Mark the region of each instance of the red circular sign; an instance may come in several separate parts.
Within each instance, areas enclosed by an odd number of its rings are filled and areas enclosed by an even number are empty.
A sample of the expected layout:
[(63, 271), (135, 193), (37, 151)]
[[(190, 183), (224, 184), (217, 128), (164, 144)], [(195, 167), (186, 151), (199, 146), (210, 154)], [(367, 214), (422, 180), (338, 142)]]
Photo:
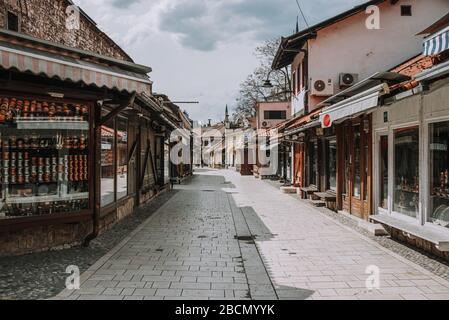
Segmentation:
[(325, 127), (327, 128), (331, 126), (331, 118), (329, 114), (326, 114), (323, 119), (323, 123), (324, 127)]

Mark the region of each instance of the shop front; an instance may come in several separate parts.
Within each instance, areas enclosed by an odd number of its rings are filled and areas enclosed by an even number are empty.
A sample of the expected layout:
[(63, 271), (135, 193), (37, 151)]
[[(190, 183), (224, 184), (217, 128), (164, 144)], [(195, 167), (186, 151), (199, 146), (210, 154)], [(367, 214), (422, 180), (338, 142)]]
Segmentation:
[[(16, 39), (18, 43), (23, 40), (23, 45), (0, 43), (0, 81), (2, 85), (0, 98), (0, 255), (18, 254), (83, 243), (134, 210), (136, 187), (131, 183), (137, 175), (135, 168), (137, 162), (136, 153), (131, 152), (136, 137), (135, 128), (136, 114), (144, 112), (135, 110), (135, 96), (151, 91), (151, 83), (146, 75), (148, 68), (130, 63), (121, 62), (97, 55), (88, 62), (79, 60), (79, 52), (60, 46), (53, 48), (51, 52), (34, 49), (39, 46), (39, 39)], [(98, 64), (91, 62), (98, 59)], [(107, 63), (115, 66), (106, 67)]]
[(1, 181), (0, 218), (4, 221), (25, 218), (32, 218), (49, 216), (56, 217), (65, 216), (68, 212), (72, 216), (85, 217), (92, 214), (92, 196), (88, 191), (93, 182), (91, 178), (92, 133), (90, 129), (92, 104), (86, 101), (79, 101), (68, 99), (54, 99), (27, 94), (2, 91), (0, 95), (0, 140), (1, 168), (0, 177)]
[(375, 160), (375, 177), (374, 181), (376, 193), (375, 205), (377, 214), (373, 219), (413, 237), (421, 238), (436, 245), (439, 251), (447, 251), (449, 239), (449, 107), (449, 85), (446, 79), (446, 83), (441, 82), (437, 85), (431, 86), (429, 90), (398, 101), (374, 113), (373, 118), (375, 137), (374, 148), (380, 150)]
[(331, 140), (330, 147), (330, 155), (328, 163), (331, 167), (335, 165), (334, 151), (336, 148), (336, 172), (329, 167), (330, 177), (337, 176), (331, 188), (336, 194), (336, 204), (337, 210), (342, 210), (360, 219), (367, 220), (374, 213), (373, 204), (373, 154), (378, 154), (377, 149), (373, 149), (373, 118), (372, 113), (376, 111), (383, 98), (390, 92), (389, 83), (395, 84), (410, 78), (395, 73), (387, 72), (377, 74), (344, 91), (325, 101), (329, 106), (323, 109), (320, 115), (321, 128), (335, 128), (336, 140)]

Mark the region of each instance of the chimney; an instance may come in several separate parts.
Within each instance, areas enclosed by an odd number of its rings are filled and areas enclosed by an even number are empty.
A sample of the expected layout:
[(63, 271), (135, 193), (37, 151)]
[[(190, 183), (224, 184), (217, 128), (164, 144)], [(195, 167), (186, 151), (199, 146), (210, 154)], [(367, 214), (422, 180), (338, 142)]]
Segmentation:
[(209, 119), (208, 120), (208, 127), (211, 127), (212, 126), (211, 121), (213, 120)]

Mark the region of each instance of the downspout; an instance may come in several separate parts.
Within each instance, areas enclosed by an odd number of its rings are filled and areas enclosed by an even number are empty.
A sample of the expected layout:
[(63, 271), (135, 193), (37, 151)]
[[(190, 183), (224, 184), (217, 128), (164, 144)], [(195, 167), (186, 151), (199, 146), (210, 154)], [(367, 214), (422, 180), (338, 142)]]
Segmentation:
[(307, 48), (305, 49), (300, 49), (300, 52), (304, 53), (304, 68), (303, 72), (304, 72), (305, 85), (305, 89), (306, 95), (305, 93), (304, 110), (304, 115), (308, 115), (309, 113), (309, 97), (307, 93), (309, 90), (309, 60), (308, 41), (307, 43)]

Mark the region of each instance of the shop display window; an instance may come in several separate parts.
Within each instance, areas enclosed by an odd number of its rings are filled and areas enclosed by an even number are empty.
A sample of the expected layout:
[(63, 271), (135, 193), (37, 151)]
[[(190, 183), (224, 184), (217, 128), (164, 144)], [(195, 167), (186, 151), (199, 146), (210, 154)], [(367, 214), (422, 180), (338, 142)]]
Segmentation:
[(350, 144), (351, 140), (349, 138), (349, 127), (345, 127), (344, 130), (344, 144), (343, 142), (344, 150), (344, 159), (343, 184), (343, 188), (342, 192), (344, 195), (348, 195), (350, 190), (350, 184), (351, 164), (351, 159), (350, 152), (351, 148)]
[(141, 168), (140, 172), (144, 174), (143, 179), (142, 191), (147, 192), (153, 189), (156, 182), (153, 172), (153, 167), (152, 159), (151, 154), (152, 156), (150, 133), (149, 128), (143, 125), (141, 132)]
[(308, 184), (317, 186), (318, 184), (317, 176), (318, 174), (318, 142), (319, 141), (316, 140), (309, 142), (308, 147)]
[(449, 122), (443, 122), (441, 123), (431, 124), (429, 133), (430, 137), (430, 188), (430, 204), (429, 217), (428, 221), (434, 224), (448, 228), (449, 228)]
[(88, 105), (66, 102), (58, 102), (22, 97), (2, 96), (0, 100), (0, 213), (0, 219), (16, 218), (78, 212), (89, 209), (89, 109)]
[(415, 127), (416, 128), (409, 128), (396, 130), (394, 133), (394, 148), (395, 152), (394, 156), (395, 172), (394, 211), (414, 218), (417, 218), (419, 211), (419, 194), (420, 190), (419, 179), (419, 128)]
[(354, 178), (353, 195), (356, 199), (361, 197), (361, 140), (361, 126), (357, 125), (353, 127), (354, 147)]
[(379, 153), (380, 161), (379, 165), (380, 169), (380, 200), (379, 207), (388, 210), (388, 195), (389, 173), (389, 145), (388, 136), (387, 135), (380, 137), (380, 155)]
[(114, 193), (115, 191), (114, 185), (115, 181), (115, 168), (114, 164), (115, 160), (115, 134), (114, 121), (109, 121), (109, 122), (102, 126), (101, 131), (101, 205), (102, 207), (106, 206), (115, 202), (115, 197)]
[(336, 192), (337, 190), (337, 141), (335, 140), (330, 140), (328, 143), (328, 159), (327, 163), (328, 167), (327, 171), (328, 177), (328, 189)]
[(127, 196), (128, 194), (128, 125), (127, 120), (122, 118), (117, 118), (117, 130), (116, 134), (117, 144), (117, 198), (118, 200)]

